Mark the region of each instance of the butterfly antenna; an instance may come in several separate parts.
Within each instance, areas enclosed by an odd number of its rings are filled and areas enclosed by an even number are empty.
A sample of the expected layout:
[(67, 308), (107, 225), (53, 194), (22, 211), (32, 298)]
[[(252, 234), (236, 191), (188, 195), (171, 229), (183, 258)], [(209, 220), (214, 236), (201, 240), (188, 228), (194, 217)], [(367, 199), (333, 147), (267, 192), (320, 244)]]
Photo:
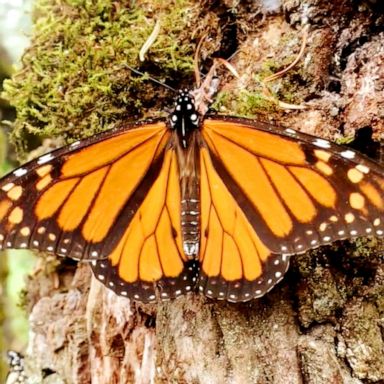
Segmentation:
[(201, 74), (199, 70), (199, 57), (201, 49), (202, 44), (206, 37), (206, 34), (204, 34), (201, 38), (197, 46), (194, 57), (194, 68), (195, 76), (196, 86), (198, 89), (201, 85)]
[(174, 88), (165, 83), (158, 80), (152, 77), (146, 73), (140, 71), (136, 69), (135, 69), (127, 64), (124, 64), (124, 66), (134, 73), (141, 76), (147, 77), (147, 79), (152, 81), (153, 82), (170, 90), (175, 93), (177, 93), (177, 90)]

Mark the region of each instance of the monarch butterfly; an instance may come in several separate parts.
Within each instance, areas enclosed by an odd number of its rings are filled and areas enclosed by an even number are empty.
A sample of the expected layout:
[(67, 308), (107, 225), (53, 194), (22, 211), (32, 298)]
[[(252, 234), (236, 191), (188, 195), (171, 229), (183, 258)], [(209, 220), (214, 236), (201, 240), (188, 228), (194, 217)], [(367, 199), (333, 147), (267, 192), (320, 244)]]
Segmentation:
[(31, 248), (90, 262), (96, 278), (118, 294), (143, 302), (174, 298), (189, 291), (199, 290), (208, 297), (238, 302), (262, 296), (281, 280), (288, 267), (290, 256), (341, 239), (363, 235), (383, 236), (384, 231), (384, 171), (379, 165), (354, 151), (331, 143), (326, 140), (258, 121), (234, 117), (210, 115), (202, 116), (197, 112), (192, 95), (184, 89), (177, 97), (174, 110), (168, 120), (161, 119), (132, 124), (77, 142), (32, 161), (3, 178), (0, 183), (0, 247), (5, 248)]

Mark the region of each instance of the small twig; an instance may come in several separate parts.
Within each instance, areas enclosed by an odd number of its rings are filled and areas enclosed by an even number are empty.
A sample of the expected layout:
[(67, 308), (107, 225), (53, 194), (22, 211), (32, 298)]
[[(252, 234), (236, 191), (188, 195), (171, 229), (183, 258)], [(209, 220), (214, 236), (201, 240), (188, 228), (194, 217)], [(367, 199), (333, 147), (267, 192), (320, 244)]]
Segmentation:
[(306, 107), (302, 105), (291, 104), (283, 102), (274, 97), (268, 88), (267, 88), (264, 84), (262, 97), (266, 100), (271, 101), (275, 103), (280, 107), (284, 109), (299, 110), (305, 109)]
[(151, 34), (150, 35), (140, 50), (139, 55), (140, 62), (145, 60), (145, 56), (149, 49), (153, 44), (156, 40), (159, 34), (160, 30), (161, 22), (160, 24), (160, 19), (158, 19)]
[(309, 27), (307, 24), (303, 29), (303, 38), (300, 50), (296, 58), (295, 59), (292, 63), (282, 70), (267, 77), (262, 82), (266, 83), (273, 80), (278, 78), (281, 77), (295, 66), (299, 61), (303, 55), (306, 45), (308, 37), (308, 31)]
[(217, 61), (228, 69), (231, 74), (238, 79), (240, 79), (240, 76), (237, 71), (232, 64), (228, 63), (230, 62), (226, 60), (221, 58), (217, 58), (216, 61)]
[(306, 25), (303, 30), (303, 38), (299, 53), (295, 59), (292, 63), (282, 70), (267, 77), (262, 81), (263, 93), (263, 97), (267, 100), (273, 101), (282, 108), (287, 109), (305, 109), (305, 106), (286, 103), (279, 100), (273, 96), (270, 90), (267, 86), (266, 83), (281, 77), (294, 67), (298, 63), (302, 57), (304, 53), (308, 37), (308, 31), (310, 26)]

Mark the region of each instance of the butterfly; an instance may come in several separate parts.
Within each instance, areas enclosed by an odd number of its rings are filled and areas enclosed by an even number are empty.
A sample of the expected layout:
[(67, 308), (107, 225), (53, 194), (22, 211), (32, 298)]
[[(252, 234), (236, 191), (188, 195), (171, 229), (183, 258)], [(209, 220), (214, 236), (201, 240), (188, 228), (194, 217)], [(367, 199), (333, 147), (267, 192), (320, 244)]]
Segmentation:
[(378, 164), (353, 150), (332, 143), (326, 140), (255, 120), (210, 114), (202, 115), (197, 111), (191, 93), (184, 89), (177, 96), (174, 110), (168, 118), (125, 125), (44, 155), (15, 170), (0, 181), (0, 248), (29, 248), (89, 262), (97, 279), (118, 294), (144, 303), (174, 298), (188, 292), (199, 291), (210, 298), (239, 302), (262, 296), (281, 280), (288, 268), (290, 256), (342, 239), (366, 235), (382, 236), (384, 232), (384, 170)]

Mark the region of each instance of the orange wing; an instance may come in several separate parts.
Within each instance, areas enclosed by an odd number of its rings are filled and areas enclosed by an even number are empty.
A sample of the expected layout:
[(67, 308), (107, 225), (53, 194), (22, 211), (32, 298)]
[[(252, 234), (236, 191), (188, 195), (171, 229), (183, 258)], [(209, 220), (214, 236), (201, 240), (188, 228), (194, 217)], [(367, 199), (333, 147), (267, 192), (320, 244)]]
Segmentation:
[[(171, 133), (163, 121), (128, 127), (106, 133), (43, 156), (18, 169), (2, 179), (0, 186), (0, 247), (5, 248), (31, 248), (77, 259), (94, 259), (93, 266), (97, 277), (120, 294), (148, 301), (153, 300), (154, 284), (158, 284), (165, 297), (171, 297), (191, 287), (192, 271), (185, 267), (186, 260), (182, 251), (180, 228), (180, 194), (178, 180), (178, 168), (171, 142)], [(177, 277), (182, 280), (172, 293), (167, 291), (169, 285), (174, 285)], [(103, 270), (108, 262), (110, 268)]]
[(325, 140), (298, 133), (292, 130), (280, 130), (270, 125), (243, 119), (227, 118), (223, 119), (207, 118), (203, 123), (201, 133), (203, 138), (200, 151), (201, 171), (201, 229), (200, 252), (201, 274), (199, 289), (210, 297), (225, 298), (231, 301), (241, 301), (262, 295), (281, 279), (288, 266), (289, 255), (301, 253), (311, 248), (330, 243), (336, 240), (370, 234), (383, 236), (384, 186), (383, 171), (376, 163), (348, 149), (334, 145)]
[(193, 290), (197, 279), (197, 263), (193, 260), (188, 260), (183, 251), (181, 220), (181, 204), (180, 179), (176, 151), (174, 147), (170, 147), (166, 152), (159, 174), (146, 193), (145, 197), (131, 219), (118, 243), (105, 261), (92, 261), (92, 267), (96, 278), (120, 295), (132, 297), (143, 302), (151, 302), (157, 299), (154, 284), (158, 286), (160, 298), (165, 299), (174, 298), (180, 295)]

